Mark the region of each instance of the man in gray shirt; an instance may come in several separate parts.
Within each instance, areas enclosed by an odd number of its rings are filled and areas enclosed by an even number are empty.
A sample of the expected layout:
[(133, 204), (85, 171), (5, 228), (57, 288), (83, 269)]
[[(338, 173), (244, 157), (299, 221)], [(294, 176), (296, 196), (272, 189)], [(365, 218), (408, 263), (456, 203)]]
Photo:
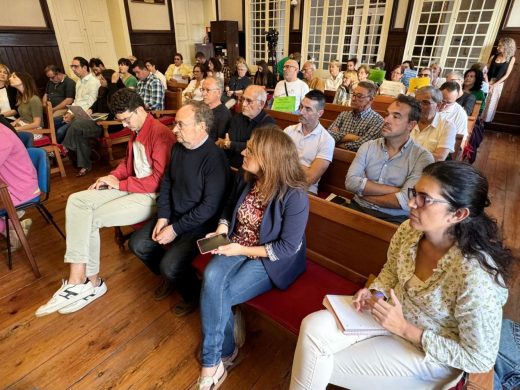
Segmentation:
[(400, 223), (407, 219), (409, 213), (407, 189), (413, 187), (420, 177), (424, 167), (434, 162), (433, 155), (415, 143), (410, 137), (411, 130), (416, 126), (420, 116), (420, 104), (411, 96), (399, 95), (389, 107), (381, 132), (382, 137), (365, 143), (359, 148), (358, 152), (347, 173), (345, 184), (347, 190), (353, 192), (355, 196), (349, 207), (387, 221), (395, 223)]

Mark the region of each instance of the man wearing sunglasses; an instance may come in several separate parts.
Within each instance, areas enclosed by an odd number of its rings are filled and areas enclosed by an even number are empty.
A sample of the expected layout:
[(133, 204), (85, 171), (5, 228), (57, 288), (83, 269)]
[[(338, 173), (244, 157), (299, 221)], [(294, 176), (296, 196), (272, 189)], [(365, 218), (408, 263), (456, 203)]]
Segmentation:
[(337, 146), (353, 151), (357, 151), (362, 144), (368, 141), (380, 137), (380, 132), (383, 125), (383, 118), (378, 113), (371, 109), (372, 102), (377, 91), (377, 86), (371, 82), (361, 81), (357, 85), (352, 94), (352, 99), (351, 103), (352, 111), (345, 111), (341, 112), (331, 125), (328, 130), (330, 134), (334, 139)]
[(411, 96), (399, 95), (396, 99), (388, 108), (388, 113), (384, 120), (384, 124), (381, 131), (382, 138), (367, 142), (360, 147), (347, 173), (345, 184), (347, 190), (355, 194), (349, 207), (353, 209), (393, 223), (399, 224), (408, 218), (409, 211), (408, 200), (408, 188), (412, 188), (420, 177), (424, 168), (435, 160), (429, 151), (415, 144), (409, 134), (419, 121), (421, 109), (417, 100)]
[(66, 263), (70, 263), (70, 273), (68, 278), (50, 300), (36, 311), (36, 316), (44, 316), (57, 311), (61, 314), (68, 314), (79, 310), (105, 294), (107, 290), (106, 282), (99, 277), (100, 263), (100, 244), (99, 229), (103, 227), (132, 225), (147, 220), (153, 215), (160, 182), (168, 163), (171, 148), (176, 139), (170, 130), (146, 112), (142, 98), (134, 91), (127, 89), (119, 89), (112, 97), (111, 106), (118, 119), (133, 132), (129, 142), (125, 159), (109, 174), (99, 178), (86, 190), (72, 194), (67, 201), (66, 212), (66, 227), (67, 235), (66, 250), (64, 258)]

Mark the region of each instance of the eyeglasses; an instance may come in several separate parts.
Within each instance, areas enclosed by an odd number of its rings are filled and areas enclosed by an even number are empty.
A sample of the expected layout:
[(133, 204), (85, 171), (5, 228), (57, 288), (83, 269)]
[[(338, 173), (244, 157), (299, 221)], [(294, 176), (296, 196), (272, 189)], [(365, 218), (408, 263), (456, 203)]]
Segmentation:
[(182, 58), (176, 57), (175, 56), (174, 61), (180, 61), (181, 59)]
[(195, 123), (194, 122), (188, 123), (184, 123), (181, 121), (176, 121), (172, 124), (174, 124), (174, 128), (179, 128), (179, 130), (184, 130), (182, 129), (186, 127), (191, 125)]
[(212, 91), (216, 91), (220, 89), (216, 88), (210, 89), (206, 88), (202, 88), (202, 86), (200, 89), (201, 93), (205, 93), (204, 92), (208, 93)]
[(129, 116), (123, 119), (120, 119), (122, 124), (126, 126), (130, 125), (129, 124), (129, 122), (134, 114), (136, 113), (136, 111), (132, 111)]
[(249, 105), (253, 103), (253, 102), (260, 101), (259, 99), (253, 99), (242, 97), (239, 99), (241, 103), (247, 103)]
[(433, 198), (426, 194), (419, 192), (417, 192), (415, 188), (408, 188), (408, 195), (409, 199), (414, 199), (417, 207), (420, 208), (436, 203), (449, 203), (449, 202), (443, 199), (437, 199)]
[(369, 97), (369, 95), (366, 95), (353, 93), (351, 96), (353, 97), (351, 98), (359, 99), (363, 99)]
[(449, 107), (455, 104), (457, 102), (448, 102), (444, 100), (442, 100), (441, 105), (444, 107)]
[(430, 77), (431, 75), (427, 73), (423, 73), (419, 74), (419, 77)]

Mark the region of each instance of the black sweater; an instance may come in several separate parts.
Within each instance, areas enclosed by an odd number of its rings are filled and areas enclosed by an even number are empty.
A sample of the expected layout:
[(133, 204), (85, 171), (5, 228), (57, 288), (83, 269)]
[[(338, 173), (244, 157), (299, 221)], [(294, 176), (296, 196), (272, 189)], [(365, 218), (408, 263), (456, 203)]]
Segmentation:
[(201, 234), (208, 232), (215, 228), (224, 203), (230, 172), (229, 165), (225, 155), (209, 137), (201, 146), (194, 150), (187, 149), (178, 142), (173, 146), (168, 170), (164, 174), (157, 203), (158, 217), (168, 219), (172, 225), (175, 233), (179, 235), (190, 232)]

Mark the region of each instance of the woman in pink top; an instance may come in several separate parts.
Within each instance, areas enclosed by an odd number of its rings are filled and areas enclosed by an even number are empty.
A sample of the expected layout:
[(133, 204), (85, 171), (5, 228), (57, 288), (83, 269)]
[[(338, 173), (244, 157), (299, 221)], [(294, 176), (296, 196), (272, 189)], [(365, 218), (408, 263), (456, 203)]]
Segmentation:
[[(30, 200), (41, 193), (38, 187), (37, 174), (26, 149), (16, 134), (7, 127), (0, 125), (0, 156), (0, 180), (7, 184), (13, 203), (15, 206)], [(18, 249), (20, 243), (17, 239), (17, 235), (13, 232), (10, 236), (13, 249)], [(29, 218), (21, 222), (26, 235), (32, 222)], [(0, 217), (0, 233), (5, 235), (5, 220)]]

